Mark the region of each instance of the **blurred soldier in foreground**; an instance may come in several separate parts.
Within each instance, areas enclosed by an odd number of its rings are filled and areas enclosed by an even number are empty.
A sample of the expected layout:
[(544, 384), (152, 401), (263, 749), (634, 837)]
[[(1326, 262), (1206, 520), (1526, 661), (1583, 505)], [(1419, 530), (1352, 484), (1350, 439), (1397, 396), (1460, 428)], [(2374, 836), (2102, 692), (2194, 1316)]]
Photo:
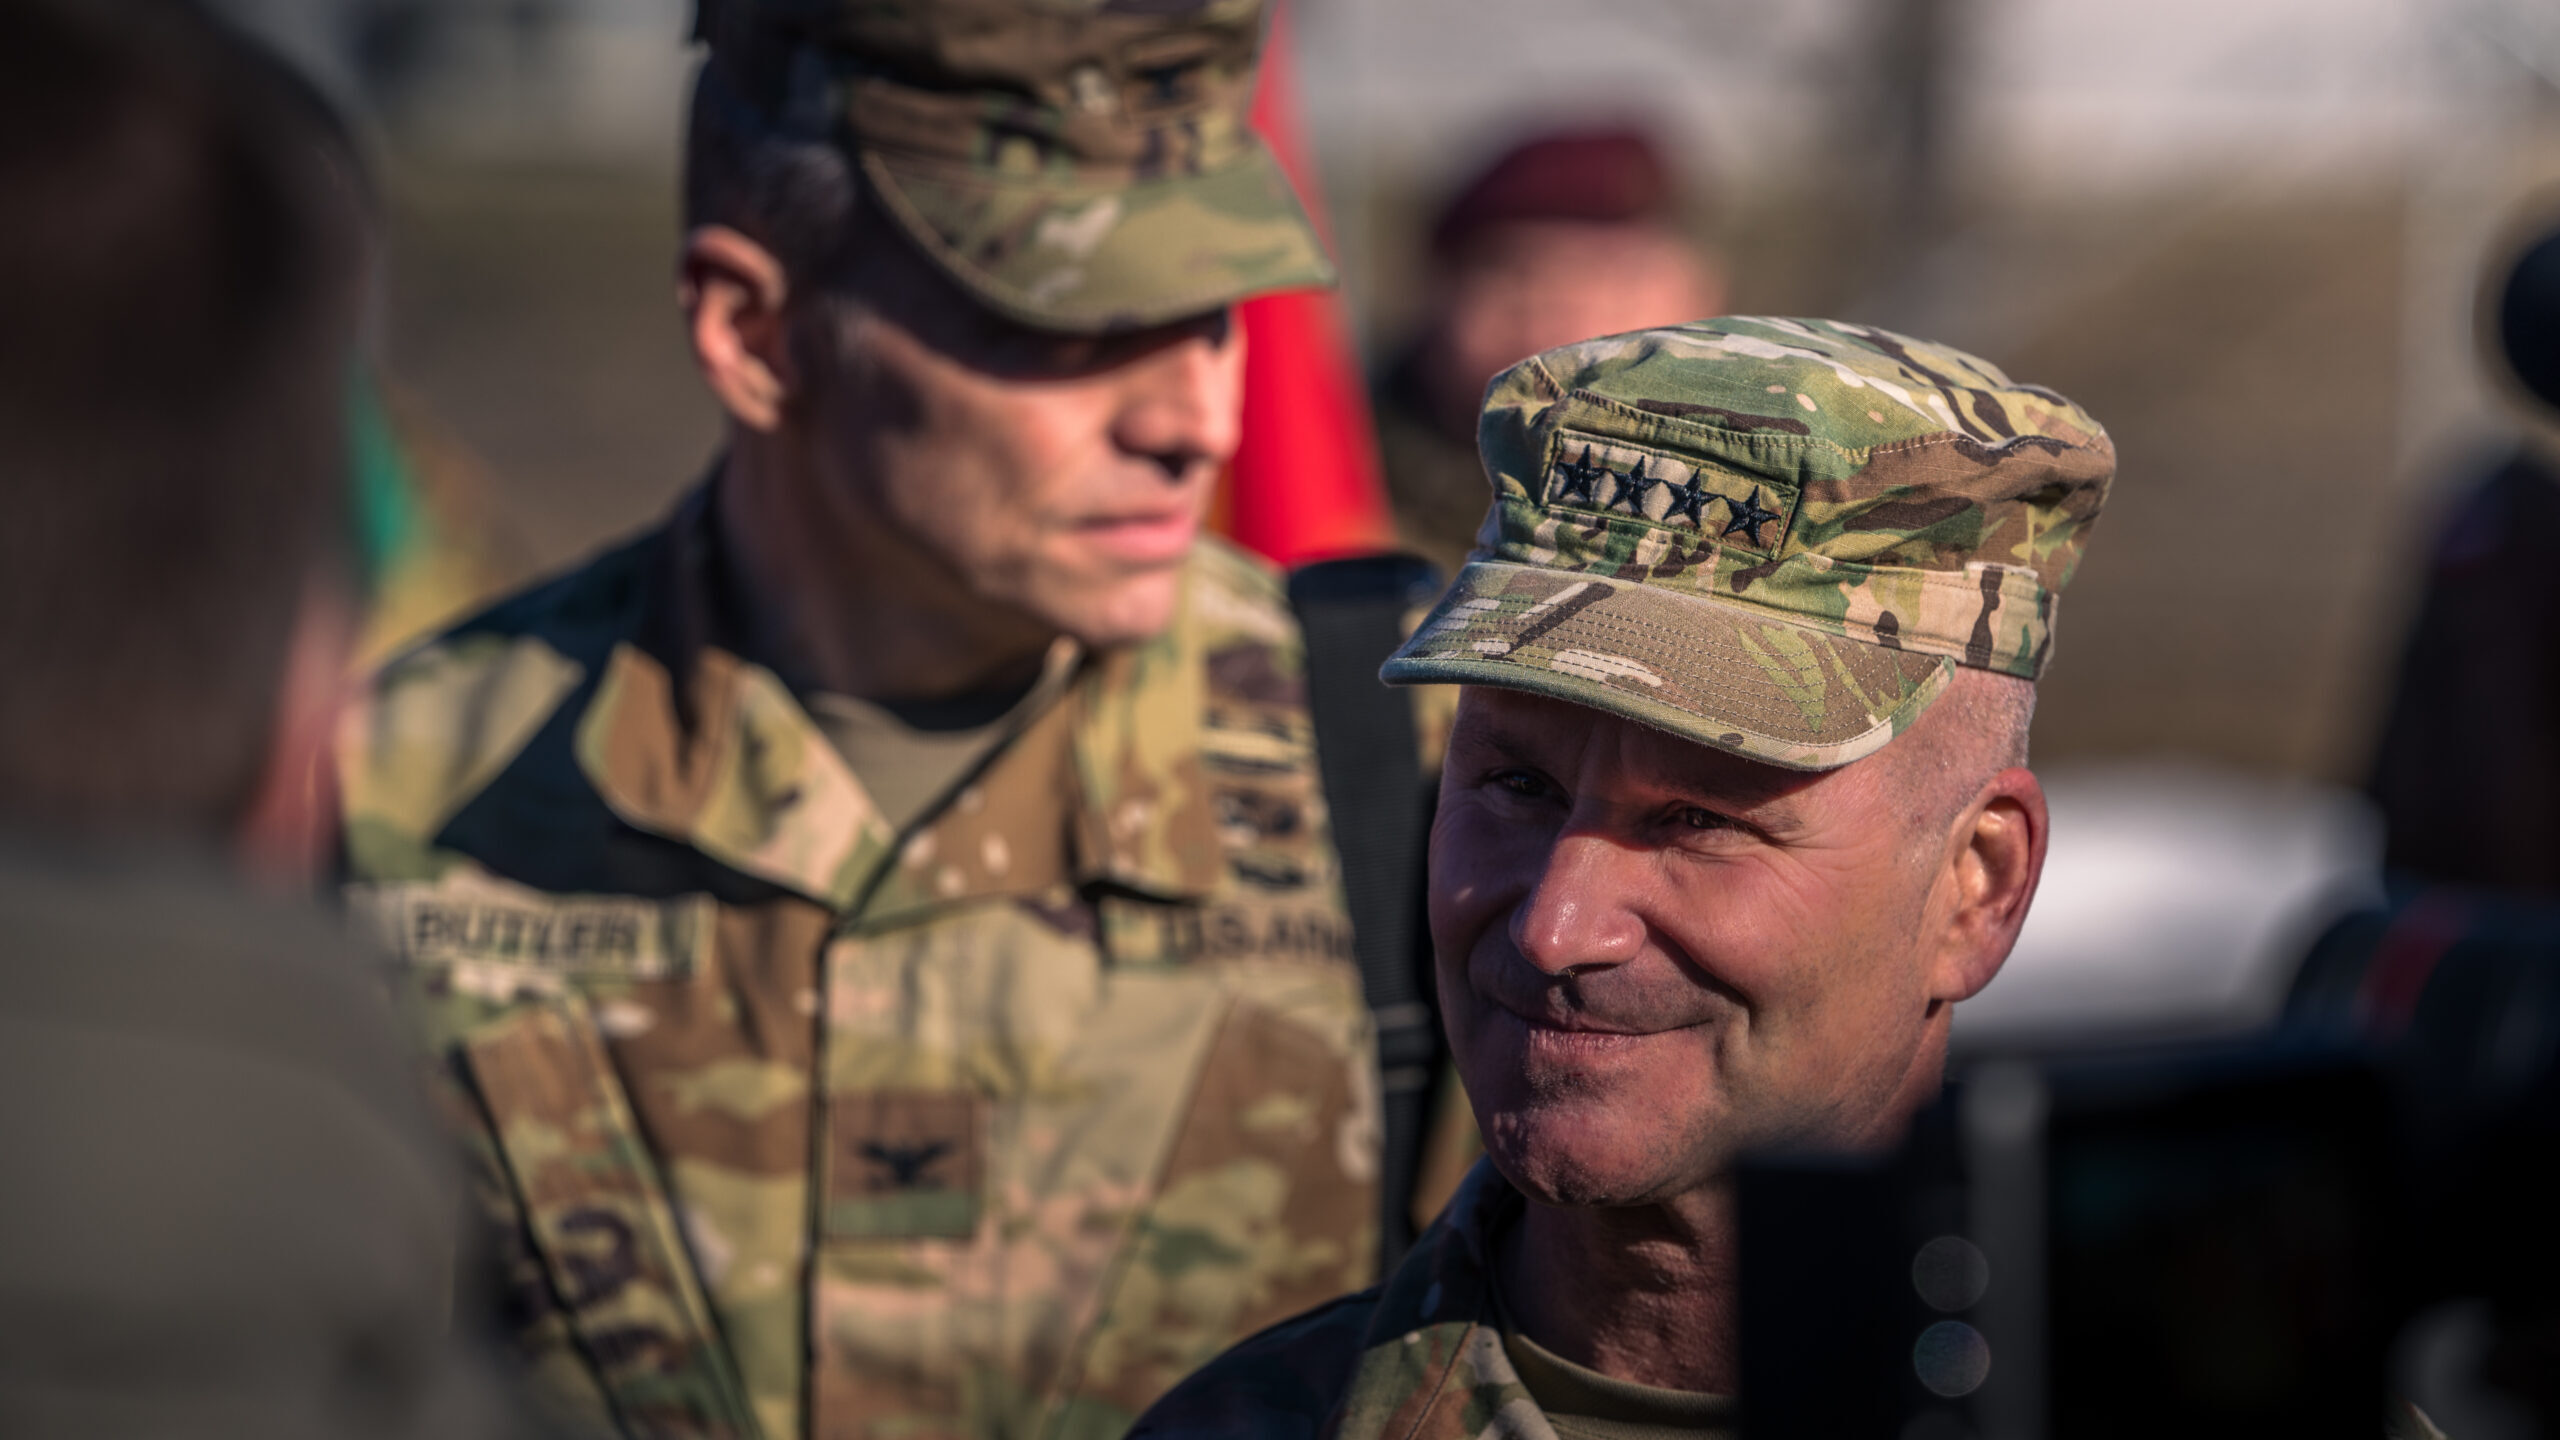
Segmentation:
[(1114, 1435), (1171, 1383), (1243, 1333), (1370, 1278), (1378, 1122), (1370, 1026), (1353, 966), (1302, 695), (1300, 640), (1272, 573), (1197, 532), (1212, 481), (1236, 442), (1241, 346), (1226, 309), (1236, 298), (1330, 279), (1296, 199), (1244, 122), (1262, 21), (1258, 6), (731, 1), (707, 8), (689, 143), (681, 294), (697, 359), (730, 418), (727, 454), (660, 529), (454, 629), (386, 670), (340, 748), (349, 900), (398, 950), (477, 1140), (486, 1200), (519, 1247), (513, 1277), (521, 1337), (552, 1386), (627, 1433), (653, 1435)]
[(1487, 383), (1503, 369), (1530, 355), (1577, 339), (1693, 320), (1724, 310), (1725, 288), (1721, 264), (1684, 232), (1684, 197), (1652, 139), (1638, 129), (1548, 132), (1517, 144), (1479, 172), (1444, 207), (1429, 233), (1429, 298), (1414, 335), (1390, 366), (1377, 389), (1376, 408), (1387, 478), (1403, 542), (1451, 574), (1462, 564), (1482, 514), (1482, 472), (1474, 449), (1477, 418)]
[(479, 1375), (448, 1346), (458, 1186), (399, 1051), (374, 975), (327, 920), (252, 897), (242, 873), (290, 887), (316, 821), (308, 781), (324, 748), (352, 626), (342, 414), (363, 268), (362, 208), (345, 139), (309, 97), (190, 7), (144, 0), (14, 0), (0, 12), (0, 586), (0, 1138), (0, 1434), (27, 1436), (492, 1436), (514, 1433)]
[(1140, 1424), (1146, 1435), (1654, 1436), (1727, 1434), (1736, 1364), (1730, 1162), (1750, 1148), (1885, 1145), (1939, 1088), (1952, 1008), (1991, 981), (2025, 918), (2046, 850), (2046, 804), (2025, 760), (2034, 681), (2049, 656), (2056, 598), (2082, 552), (2114, 467), (2100, 426), (2070, 402), (1944, 347), (1834, 322), (1726, 319), (1570, 345), (1514, 366), (1487, 396), (1480, 445), (1496, 491), (1487, 548), (1385, 670), (1390, 681), (1463, 684), (1433, 839), (1429, 913), (1451, 1043), (1491, 1153), (1387, 1283), (1269, 1330), (1184, 1383)]

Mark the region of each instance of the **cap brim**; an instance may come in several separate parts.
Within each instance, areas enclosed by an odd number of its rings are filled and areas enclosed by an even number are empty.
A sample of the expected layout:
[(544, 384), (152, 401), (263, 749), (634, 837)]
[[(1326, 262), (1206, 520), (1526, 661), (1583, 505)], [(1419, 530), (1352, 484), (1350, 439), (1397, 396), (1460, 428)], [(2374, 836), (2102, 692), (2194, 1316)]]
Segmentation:
[(1835, 768), (1877, 751), (1909, 726), (1948, 685), (1955, 664), (1948, 658), (1849, 639), (1744, 603), (1514, 563), (1479, 561), (1466, 566), (1425, 625), (1388, 660), (1381, 673), (1389, 683), (1454, 683), (1520, 690), (1605, 711), (1765, 763), (1802, 771)]
[(1336, 273), (1286, 176), (1268, 150), (1256, 143), (1218, 170), (1130, 182), (1109, 177), (1011, 176), (867, 150), (860, 156), (868, 178), (900, 225), (938, 265), (988, 306), (1027, 324), (1064, 331), (1103, 332), (1149, 326), (1197, 314), (1259, 294), (1332, 285)]

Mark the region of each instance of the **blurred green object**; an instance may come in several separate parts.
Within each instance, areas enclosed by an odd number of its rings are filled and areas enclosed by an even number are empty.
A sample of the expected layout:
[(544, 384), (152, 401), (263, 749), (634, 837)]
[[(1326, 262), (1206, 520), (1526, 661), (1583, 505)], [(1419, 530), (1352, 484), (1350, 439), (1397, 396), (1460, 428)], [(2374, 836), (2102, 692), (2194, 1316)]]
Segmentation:
[(474, 608), (523, 574), (526, 566), (500, 531), (490, 505), (491, 480), (475, 455), (443, 431), (418, 403), (367, 361), (351, 370), (346, 406), (350, 532), (367, 616), (355, 658), (359, 669), (370, 669), (393, 653)]
[(360, 364), (351, 372), (348, 394), (347, 435), (350, 451), (351, 520), (361, 572), (359, 578), (368, 601), (377, 600), (402, 556), (431, 536), (432, 528), (417, 489), (417, 479), (381, 393), (379, 379), (369, 366)]

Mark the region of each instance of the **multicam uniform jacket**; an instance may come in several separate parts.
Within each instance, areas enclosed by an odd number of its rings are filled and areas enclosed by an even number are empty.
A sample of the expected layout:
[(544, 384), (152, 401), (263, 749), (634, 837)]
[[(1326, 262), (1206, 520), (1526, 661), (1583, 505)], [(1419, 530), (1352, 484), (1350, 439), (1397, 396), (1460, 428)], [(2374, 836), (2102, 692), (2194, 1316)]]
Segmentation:
[(666, 528), (463, 625), (388, 667), (340, 740), (343, 846), (351, 909), (394, 951), (511, 1252), (516, 1318), (539, 1370), (594, 1415), (635, 1436), (1114, 1436), (1173, 1382), (1241, 1335), (1367, 1280), (1374, 1247), (1375, 1065), (1302, 701), (1300, 641), (1273, 575), (1234, 551), (1208, 545), (1190, 564), (1181, 619), (1165, 637), (1123, 652), (1053, 656), (1073, 680), (906, 834), (893, 834), (782, 681), (725, 641), (708, 507), (698, 494)]
[[(1487, 1161), (1476, 1163), (1445, 1210), (1382, 1284), (1274, 1325), (1194, 1373), (1143, 1415), (1128, 1440), (1558, 1440), (1558, 1430), (1524, 1384), (1502, 1340), (1491, 1290), (1494, 1237), (1518, 1216), (1524, 1201)], [(2384, 1418), (2383, 1440), (2447, 1440), (2446, 1434), (2416, 1406), (2395, 1399)]]
[(1503, 1344), (1490, 1289), (1492, 1238), (1520, 1211), (1521, 1198), (1488, 1162), (1477, 1163), (1445, 1210), (1380, 1286), (1335, 1301), (1262, 1332), (1194, 1374), (1143, 1416), (1131, 1440), (1488, 1440), (1556, 1440), (1555, 1430), (1524, 1385)]

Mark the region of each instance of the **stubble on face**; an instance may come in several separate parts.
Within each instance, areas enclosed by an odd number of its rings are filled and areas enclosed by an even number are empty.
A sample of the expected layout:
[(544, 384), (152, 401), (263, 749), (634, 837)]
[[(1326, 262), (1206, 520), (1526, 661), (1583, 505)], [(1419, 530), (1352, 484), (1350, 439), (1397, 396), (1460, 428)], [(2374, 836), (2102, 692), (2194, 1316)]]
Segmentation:
[(1944, 1027), (1925, 997), (1923, 935), (1941, 846), (1914, 831), (1895, 763), (1807, 775), (1748, 762), (1585, 708), (1505, 691), (1469, 690), (1451, 741), (1433, 847), (1431, 921), (1450, 1035), (1495, 1163), (1535, 1198), (1563, 1205), (1640, 1205), (1716, 1183), (1743, 1149), (1794, 1144), (1859, 1144), (1891, 1125), (1916, 1068), (1936, 1066)]

